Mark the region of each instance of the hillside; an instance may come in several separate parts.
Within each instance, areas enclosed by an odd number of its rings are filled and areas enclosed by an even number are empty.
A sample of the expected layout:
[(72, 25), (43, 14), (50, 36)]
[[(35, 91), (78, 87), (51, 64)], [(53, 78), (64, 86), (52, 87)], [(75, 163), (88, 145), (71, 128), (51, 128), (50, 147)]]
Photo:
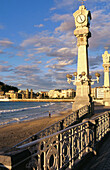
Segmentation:
[(4, 83), (0, 81), (0, 90), (6, 92), (8, 92), (10, 90), (15, 90), (13, 91), (18, 92), (19, 89), (16, 87), (5, 84)]

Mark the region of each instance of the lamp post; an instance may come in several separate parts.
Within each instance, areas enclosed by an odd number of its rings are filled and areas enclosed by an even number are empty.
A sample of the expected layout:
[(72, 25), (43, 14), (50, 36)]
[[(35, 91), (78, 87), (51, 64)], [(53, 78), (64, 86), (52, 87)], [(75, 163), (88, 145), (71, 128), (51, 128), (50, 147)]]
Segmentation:
[(69, 74), (66, 75), (67, 79), (67, 82), (70, 84), (72, 81), (73, 85), (76, 85), (77, 82), (80, 82), (81, 84), (85, 84), (84, 83), (89, 81), (92, 86), (96, 80), (98, 84), (99, 83), (99, 79), (100, 75), (99, 73), (95, 73), (96, 79), (92, 79), (92, 77), (90, 74), (89, 79), (87, 77), (85, 72), (82, 72), (77, 79), (77, 72), (74, 72), (73, 74), (75, 78), (76, 79), (72, 80), (73, 76)]

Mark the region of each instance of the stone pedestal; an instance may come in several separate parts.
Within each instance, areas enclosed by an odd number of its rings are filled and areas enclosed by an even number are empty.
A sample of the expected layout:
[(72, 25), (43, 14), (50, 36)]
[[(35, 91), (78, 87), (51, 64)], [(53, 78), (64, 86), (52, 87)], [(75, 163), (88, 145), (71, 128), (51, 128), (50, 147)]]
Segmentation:
[(74, 101), (72, 109), (73, 111), (77, 110), (86, 105), (90, 105), (91, 100), (90, 93), (90, 87), (89, 82), (85, 82), (84, 84), (81, 84), (81, 82), (77, 82), (76, 85), (77, 86), (76, 93), (75, 101)]

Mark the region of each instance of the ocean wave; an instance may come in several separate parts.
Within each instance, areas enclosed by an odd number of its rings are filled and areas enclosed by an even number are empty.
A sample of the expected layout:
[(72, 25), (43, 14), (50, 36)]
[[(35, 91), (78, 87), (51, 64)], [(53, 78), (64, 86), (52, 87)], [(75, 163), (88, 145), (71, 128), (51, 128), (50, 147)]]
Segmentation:
[(51, 105), (54, 105), (56, 103), (49, 103), (39, 106), (29, 107), (16, 109), (2, 110), (0, 110), (0, 114), (7, 113), (18, 112), (28, 110), (34, 109), (38, 109), (42, 107), (47, 107)]
[(10, 124), (16, 122), (18, 122), (28, 119), (28, 116), (23, 116), (25, 117), (15, 117), (9, 120), (2, 122), (0, 122), (0, 125), (5, 125)]
[(0, 110), (0, 114), (3, 113), (9, 113), (23, 111), (28, 110), (41, 108), (41, 106), (38, 106), (34, 107), (29, 107), (17, 109), (4, 110)]

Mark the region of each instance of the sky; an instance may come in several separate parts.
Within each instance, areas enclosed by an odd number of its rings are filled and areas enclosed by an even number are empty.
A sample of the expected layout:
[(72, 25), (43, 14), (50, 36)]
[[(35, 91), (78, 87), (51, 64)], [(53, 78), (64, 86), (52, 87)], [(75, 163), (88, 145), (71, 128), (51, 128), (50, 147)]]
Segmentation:
[[(62, 89), (75, 88), (72, 83), (68, 85), (66, 78), (66, 74), (73, 74), (73, 72), (77, 71), (77, 40), (74, 34), (75, 26), (73, 14), (78, 9), (81, 4), (81, 2), (77, 0), (0, 0), (0, 80), (6, 84), (18, 87), (20, 89), (32, 89), (36, 92), (41, 91), (48, 91), (52, 89)], [(108, 47), (108, 51), (110, 54), (110, 0), (88, 0), (84, 2), (86, 9), (91, 11), (92, 18), (91, 22), (90, 29), (92, 36), (89, 40), (89, 65), (90, 73), (94, 79), (95, 72), (99, 71), (101, 75), (99, 84), (95, 83), (95, 86), (103, 86), (103, 66), (102, 55), (105, 51), (104, 47)]]

